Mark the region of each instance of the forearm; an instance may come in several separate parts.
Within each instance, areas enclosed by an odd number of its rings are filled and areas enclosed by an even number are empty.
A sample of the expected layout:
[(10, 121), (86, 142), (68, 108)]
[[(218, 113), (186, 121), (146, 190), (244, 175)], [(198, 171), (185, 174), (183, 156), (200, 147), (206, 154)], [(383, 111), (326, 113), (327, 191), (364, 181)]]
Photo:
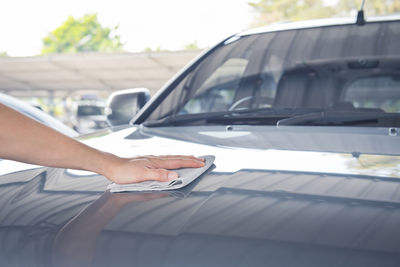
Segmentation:
[(5, 106), (0, 103), (0, 158), (14, 160), (39, 165), (52, 167), (69, 168), (93, 171), (106, 177), (110, 180), (117, 183), (135, 183), (150, 180), (167, 181), (179, 177), (176, 172), (166, 170), (188, 167), (200, 167), (204, 166), (204, 160), (190, 156), (160, 156), (156, 157), (152, 156), (133, 158), (121, 158), (112, 154), (100, 151), (86, 145), (76, 140), (66, 136)]
[(88, 146), (74, 139), (68, 137), (9, 108), (0, 104), (0, 123), (1, 127), (0, 134), (0, 158), (5, 158), (33, 164), (57, 167), (80, 169), (94, 171), (100, 173), (106, 172), (103, 168), (107, 166), (106, 162), (118, 161), (118, 158), (113, 155), (102, 152)]

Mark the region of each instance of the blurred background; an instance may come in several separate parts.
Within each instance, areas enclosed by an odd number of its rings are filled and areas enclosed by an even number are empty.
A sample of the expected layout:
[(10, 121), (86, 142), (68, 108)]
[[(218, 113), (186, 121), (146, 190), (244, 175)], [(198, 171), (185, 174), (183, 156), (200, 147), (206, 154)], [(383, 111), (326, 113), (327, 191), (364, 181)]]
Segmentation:
[[(154, 94), (183, 67), (203, 51), (232, 34), (248, 29), (269, 24), (310, 19), (337, 17), (355, 17), (362, 0), (206, 0), (199, 1), (191, 0), (148, 1), (140, 0), (125, 1), (81, 0), (57, 1), (53, 0), (14, 0), (1, 3), (0, 15), (0, 102), (12, 103), (22, 109), (27, 105), (50, 115), (82, 135), (111, 125), (105, 116), (111, 114), (106, 105), (112, 100), (119, 105), (124, 105), (118, 98), (118, 92), (139, 93), (146, 99)], [(366, 16), (375, 16), (400, 13), (400, 0), (367, 0), (364, 7)], [(14, 98), (23, 102), (13, 102)], [(134, 90), (125, 89), (142, 88)]]

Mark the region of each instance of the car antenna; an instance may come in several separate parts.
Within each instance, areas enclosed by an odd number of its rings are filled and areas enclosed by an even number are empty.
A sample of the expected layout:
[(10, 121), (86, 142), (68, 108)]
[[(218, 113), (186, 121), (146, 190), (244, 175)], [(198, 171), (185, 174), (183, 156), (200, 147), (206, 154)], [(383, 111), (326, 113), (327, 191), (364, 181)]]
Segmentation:
[(365, 25), (366, 23), (364, 15), (364, 10), (363, 10), (364, 8), (365, 0), (362, 0), (361, 7), (360, 5), (360, 9), (357, 13), (357, 17), (356, 24), (360, 26)]

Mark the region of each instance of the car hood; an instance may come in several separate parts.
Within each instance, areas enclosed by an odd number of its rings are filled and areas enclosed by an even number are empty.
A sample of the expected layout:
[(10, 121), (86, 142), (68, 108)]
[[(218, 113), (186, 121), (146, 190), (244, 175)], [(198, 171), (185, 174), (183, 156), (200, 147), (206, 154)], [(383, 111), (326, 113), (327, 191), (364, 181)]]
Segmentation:
[(0, 176), (0, 227), (1, 265), (32, 266), (132, 266), (345, 266), (398, 266), (400, 262), (400, 160), (399, 137), (388, 129), (324, 127), (244, 127), (230, 128), (215, 126), (211, 127), (175, 127), (155, 128), (133, 127), (107, 134), (104, 130), (81, 141), (98, 148), (124, 156), (152, 154), (174, 154), (215, 155), (215, 166), (188, 186), (178, 190), (148, 193), (125, 193), (113, 194), (105, 190), (109, 183), (104, 177), (88, 172), (21, 165), (12, 172)]

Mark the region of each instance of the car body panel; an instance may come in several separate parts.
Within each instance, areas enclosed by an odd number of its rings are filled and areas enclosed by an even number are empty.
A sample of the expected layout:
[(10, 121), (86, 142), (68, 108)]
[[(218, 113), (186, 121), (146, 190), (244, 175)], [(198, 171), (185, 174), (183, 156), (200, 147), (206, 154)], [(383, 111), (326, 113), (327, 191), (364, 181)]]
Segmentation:
[[(274, 266), (322, 266), (396, 266), (400, 261), (400, 229), (396, 222), (400, 222), (400, 153), (380, 154), (362, 153), (355, 155), (348, 150), (329, 152), (325, 149), (331, 141), (330, 132), (319, 132), (320, 139), (315, 139), (315, 149), (306, 151), (295, 145), (313, 137), (318, 131), (297, 126), (299, 132), (305, 132), (281, 149), (278, 145), (290, 140), (290, 132), (284, 127), (275, 129), (277, 137), (269, 142), (267, 149), (239, 148), (227, 137), (223, 146), (210, 145), (210, 138), (221, 139), (221, 126), (209, 127), (206, 135), (195, 136), (196, 143), (185, 140), (195, 132), (195, 127), (166, 127), (162, 129), (150, 129), (143, 127), (131, 127), (100, 137), (86, 138), (85, 143), (124, 156), (171, 153), (186, 154), (194, 152), (198, 155), (212, 154), (216, 156), (215, 167), (185, 188), (157, 193), (134, 193), (112, 194), (105, 190), (110, 181), (93, 173), (43, 167), (0, 176), (1, 194), (0, 240), (2, 265), (13, 264), (20, 266), (75, 266), (90, 261), (95, 266), (130, 266), (134, 263), (140, 266), (201, 266), (233, 266), (264, 266), (268, 263)], [(363, 139), (364, 133), (351, 129), (354, 140), (368, 143), (369, 139)], [(398, 137), (381, 134), (393, 140), (392, 146), (398, 144)], [(268, 138), (272, 131), (250, 131), (250, 135), (263, 132)], [(82, 259), (76, 246), (88, 258)]]

